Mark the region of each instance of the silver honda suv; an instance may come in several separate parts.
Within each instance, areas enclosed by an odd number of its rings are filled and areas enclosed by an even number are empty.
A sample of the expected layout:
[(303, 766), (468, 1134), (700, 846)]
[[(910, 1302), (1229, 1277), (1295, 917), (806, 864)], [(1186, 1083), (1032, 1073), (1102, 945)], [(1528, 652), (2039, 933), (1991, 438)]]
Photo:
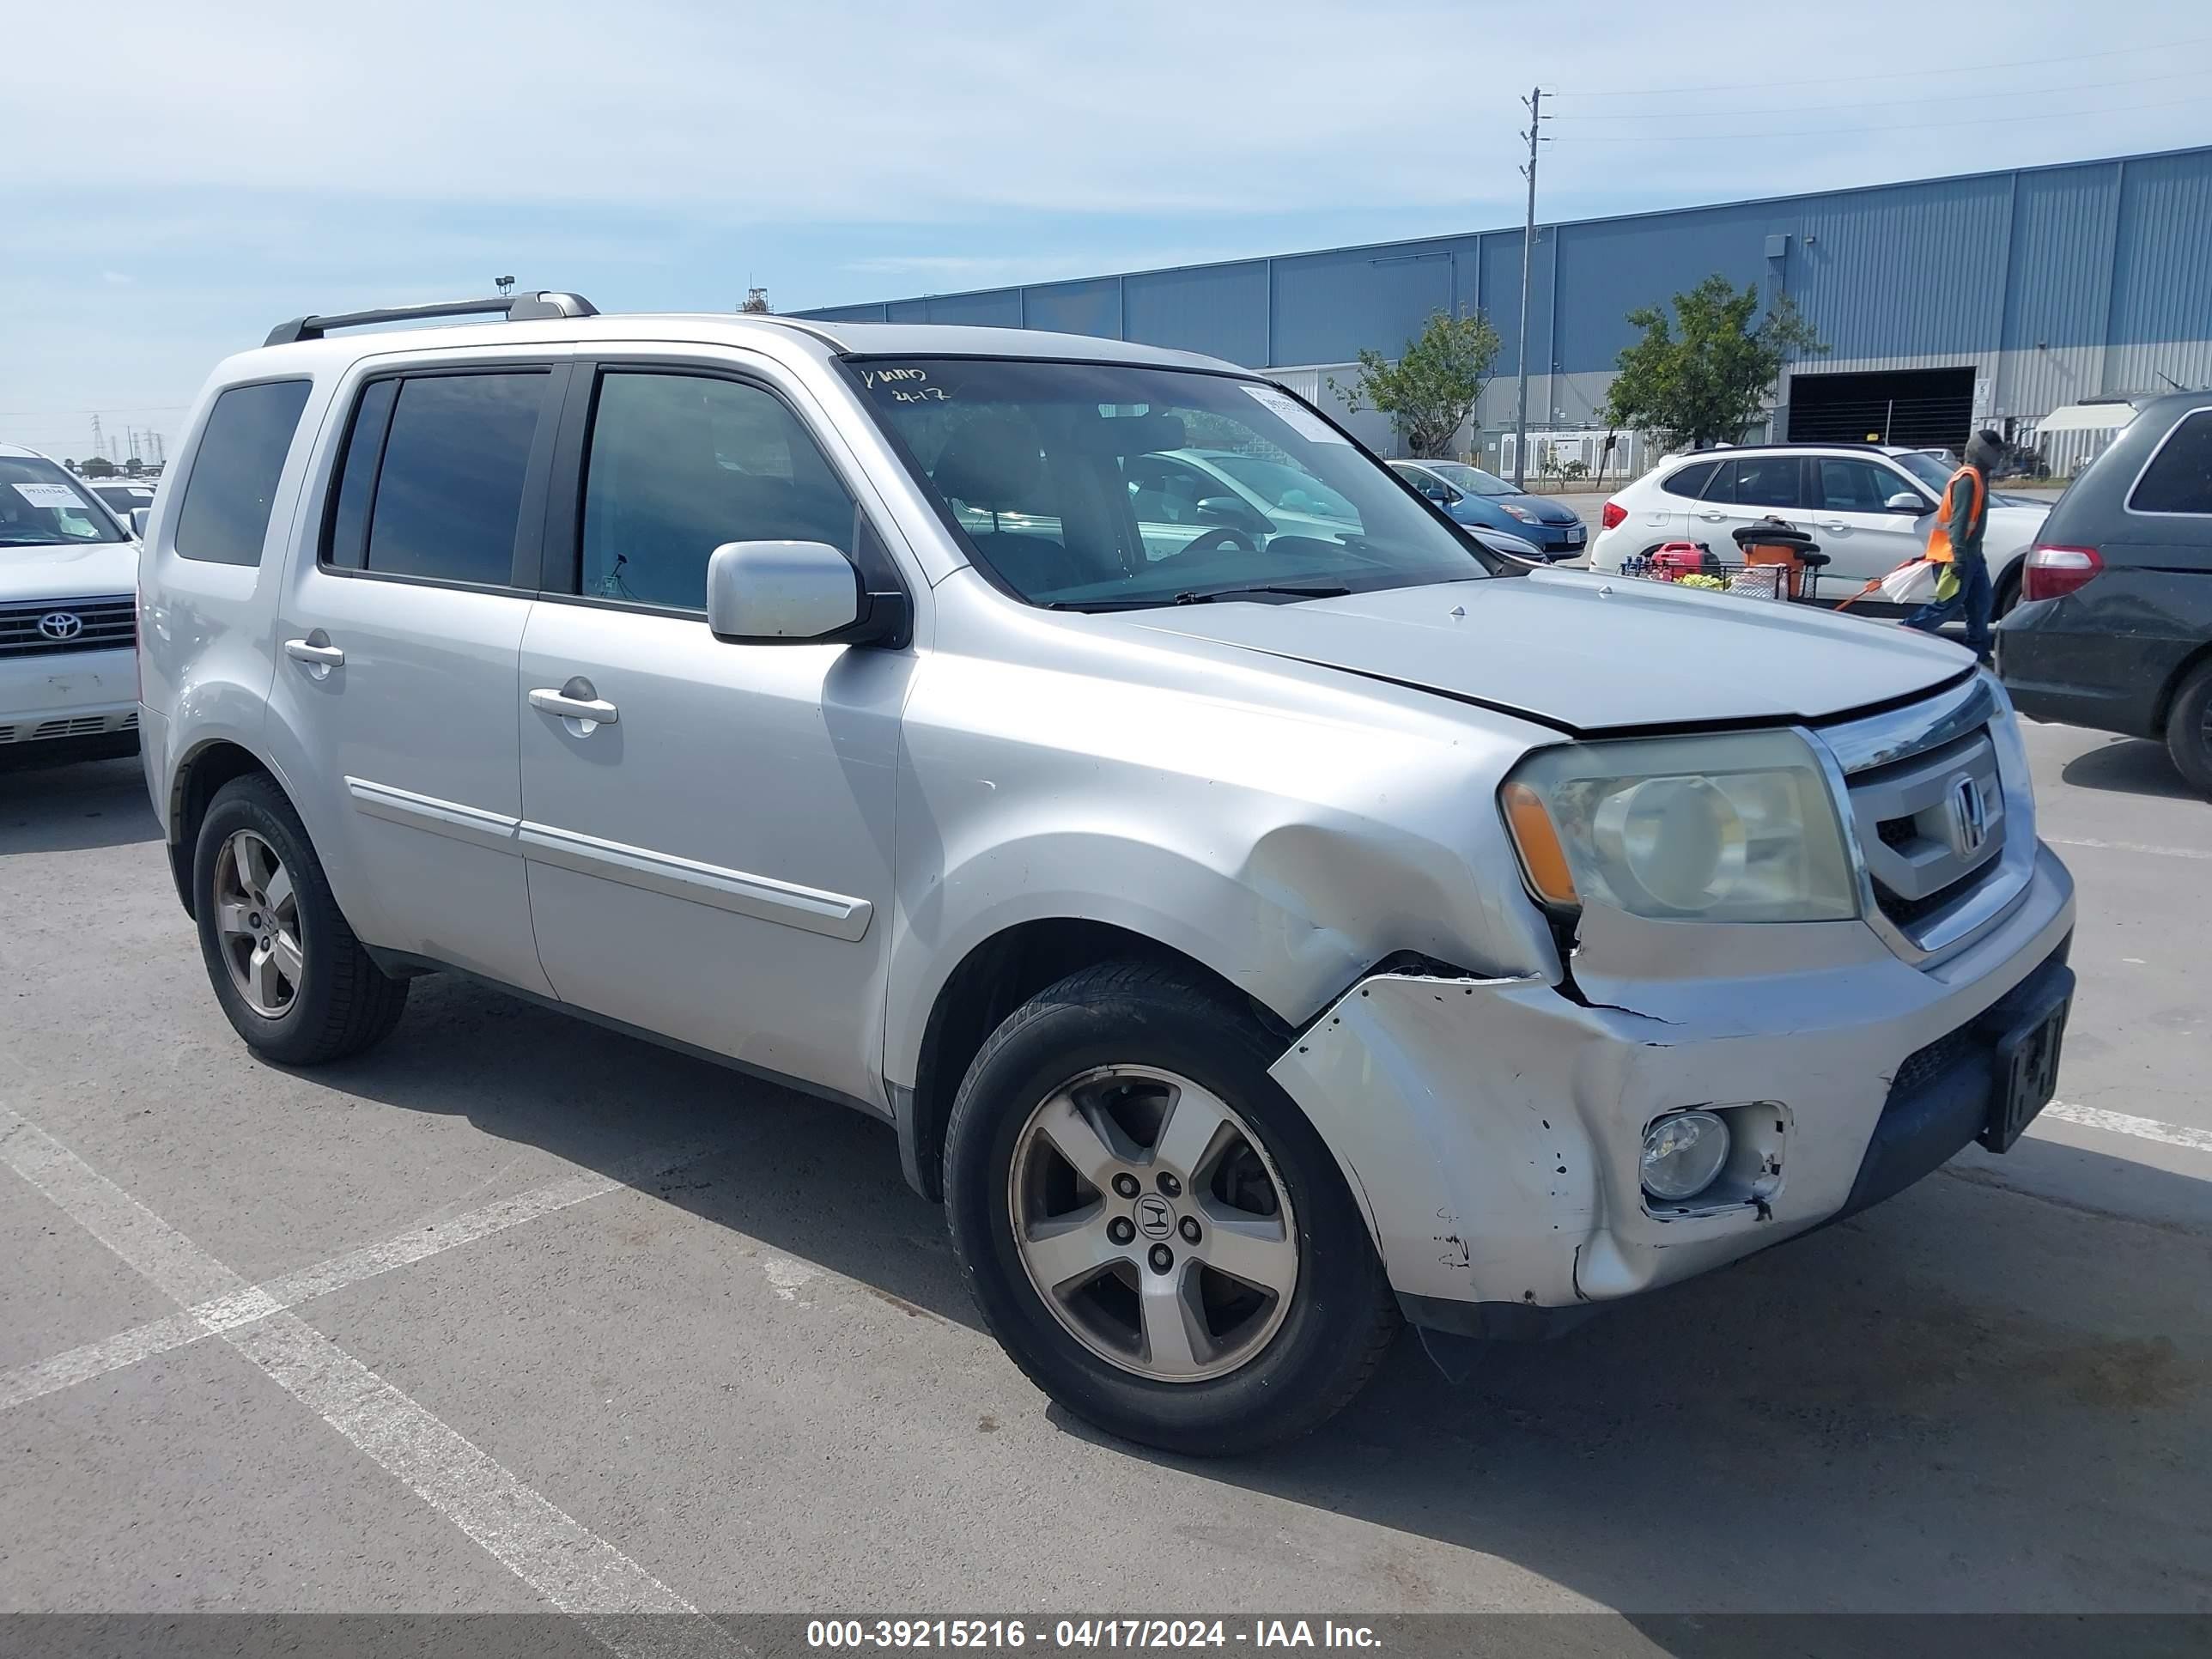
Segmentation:
[[(215, 371), (151, 517), (140, 577), (143, 766), (217, 1000), (251, 1048), (289, 1065), (349, 1055), (392, 1032), (416, 975), (459, 973), (835, 1100), (894, 1124), (907, 1179), (945, 1205), (953, 1245), (989, 1327), (1041, 1389), (1110, 1431), (1186, 1453), (1234, 1452), (1310, 1428), (1354, 1396), (1401, 1320), (1479, 1337), (1542, 1335), (1607, 1303), (1710, 1269), (1881, 1200), (1975, 1141), (2002, 1151), (2051, 1096), (2070, 992), (2071, 881), (2036, 835), (2025, 757), (2003, 690), (1954, 645), (1899, 629), (1498, 557), (1296, 395), (1227, 362), (1085, 337), (719, 315), (605, 317), (572, 295), (296, 320)], [(1157, 459), (1194, 451), (1263, 460), (1296, 510), (1174, 489)], [(472, 309), (505, 317), (431, 331), (347, 330)]]

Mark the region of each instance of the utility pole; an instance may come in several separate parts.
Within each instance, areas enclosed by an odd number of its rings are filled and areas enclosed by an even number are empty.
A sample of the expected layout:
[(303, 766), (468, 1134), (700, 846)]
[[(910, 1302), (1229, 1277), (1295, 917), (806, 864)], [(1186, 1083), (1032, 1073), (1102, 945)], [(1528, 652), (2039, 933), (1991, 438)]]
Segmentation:
[(1540, 125), (1546, 118), (1540, 109), (1544, 91), (1538, 86), (1522, 100), (1530, 112), (1529, 126), (1523, 135), (1528, 144), (1528, 159), (1522, 169), (1528, 185), (1522, 274), (1514, 482), (1517, 487), (1525, 484), (1528, 377), (1528, 323), (1533, 247), (1535, 233), (1535, 204)]
[(92, 444), (93, 453), (105, 459), (106, 452), (103, 441), (100, 419), (97, 413), (94, 413), (91, 417)]

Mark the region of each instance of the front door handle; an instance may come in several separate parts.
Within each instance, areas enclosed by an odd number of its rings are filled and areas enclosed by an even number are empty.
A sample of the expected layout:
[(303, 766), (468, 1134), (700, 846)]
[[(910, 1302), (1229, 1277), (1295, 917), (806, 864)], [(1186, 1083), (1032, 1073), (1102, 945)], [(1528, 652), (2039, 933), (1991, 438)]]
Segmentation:
[(1821, 522), (1818, 527), (1826, 532), (1839, 533), (1847, 532), (1850, 527), (1848, 524), (1838, 521)]
[(327, 667), (341, 666), (344, 661), (344, 653), (341, 648), (325, 643), (316, 643), (307, 638), (286, 640), (283, 647), (287, 656), (301, 662)]
[(536, 688), (528, 692), (528, 702), (534, 709), (567, 720), (582, 722), (588, 726), (618, 722), (618, 709), (613, 702), (591, 696), (571, 696), (562, 690)]

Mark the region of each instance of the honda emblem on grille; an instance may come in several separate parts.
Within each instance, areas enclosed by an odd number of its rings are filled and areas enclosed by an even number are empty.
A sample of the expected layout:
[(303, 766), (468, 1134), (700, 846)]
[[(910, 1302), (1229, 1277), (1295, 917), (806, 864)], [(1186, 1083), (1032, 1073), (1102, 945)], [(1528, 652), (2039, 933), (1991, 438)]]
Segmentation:
[(55, 611), (40, 617), (37, 624), (39, 632), (46, 638), (58, 642), (75, 639), (82, 630), (82, 619), (77, 614)]
[(1987, 809), (1978, 783), (1970, 775), (1960, 775), (1951, 783), (1948, 802), (1951, 838), (1954, 851), (1962, 858), (1972, 857), (1984, 848), (1988, 834)]

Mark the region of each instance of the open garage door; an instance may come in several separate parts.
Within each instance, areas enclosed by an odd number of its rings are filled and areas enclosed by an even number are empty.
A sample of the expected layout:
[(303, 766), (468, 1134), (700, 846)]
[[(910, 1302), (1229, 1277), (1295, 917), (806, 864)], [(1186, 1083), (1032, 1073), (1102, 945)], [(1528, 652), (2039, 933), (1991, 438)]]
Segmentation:
[(1972, 429), (1975, 368), (1851, 373), (1796, 373), (1790, 380), (1789, 439), (1796, 442), (1884, 442), (1913, 447), (1945, 447), (1961, 453)]

